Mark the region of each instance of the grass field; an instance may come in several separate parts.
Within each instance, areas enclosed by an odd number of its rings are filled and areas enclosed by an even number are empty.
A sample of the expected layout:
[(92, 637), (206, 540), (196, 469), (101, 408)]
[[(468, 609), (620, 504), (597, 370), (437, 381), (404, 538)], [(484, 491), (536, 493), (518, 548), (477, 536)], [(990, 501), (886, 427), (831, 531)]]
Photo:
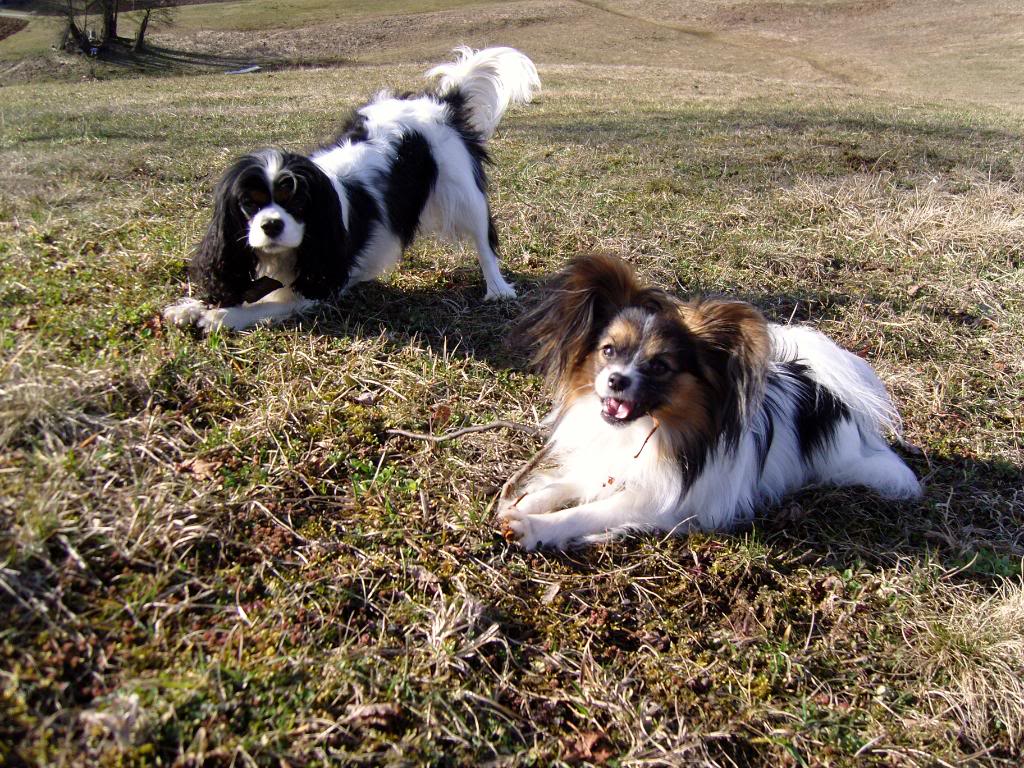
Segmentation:
[[(888, 3), (660, 4), (654, 1), (581, 5), (533, 2), (429, 9), (419, 39), (395, 5), (375, 25), (386, 32), (354, 66), (278, 70), (245, 77), (187, 74), (29, 83), (0, 88), (0, 608), (0, 759), (4, 764), (201, 765), (439, 764), (444, 765), (1018, 765), (1024, 756), (1024, 339), (1024, 126), (1018, 93), (1021, 49), (1000, 43), (1016, 17), (1010, 4)], [(920, 503), (893, 505), (854, 489), (805, 491), (764, 515), (750, 531), (667, 540), (641, 536), (564, 555), (523, 553), (500, 538), (491, 509), (497, 487), (539, 444), (519, 433), (493, 430), (435, 445), (389, 434), (389, 428), (436, 433), (502, 418), (534, 425), (548, 410), (541, 382), (501, 340), (520, 304), (482, 305), (483, 283), (470, 251), (428, 240), (415, 245), (397, 274), (354, 290), (343, 305), (287, 327), (205, 337), (161, 325), (159, 309), (182, 293), (186, 261), (205, 223), (217, 172), (238, 152), (266, 143), (304, 150), (330, 134), (340, 117), (378, 87), (416, 88), (424, 65), (456, 43), (514, 42), (541, 64), (543, 96), (508, 115), (493, 142), (493, 200), (507, 273), (525, 292), (581, 248), (623, 253), (643, 275), (680, 293), (713, 292), (750, 299), (777, 322), (810, 322), (875, 364), (903, 411), (910, 463), (928, 487)], [(928, 55), (875, 58), (873, 44), (800, 42), (816, 29), (866, 29), (873, 16), (919, 12)], [(162, 46), (188, 51), (213, 30), (166, 31)], [(960, 59), (943, 95), (936, 74)], [(287, 62), (290, 38), (266, 55)]]

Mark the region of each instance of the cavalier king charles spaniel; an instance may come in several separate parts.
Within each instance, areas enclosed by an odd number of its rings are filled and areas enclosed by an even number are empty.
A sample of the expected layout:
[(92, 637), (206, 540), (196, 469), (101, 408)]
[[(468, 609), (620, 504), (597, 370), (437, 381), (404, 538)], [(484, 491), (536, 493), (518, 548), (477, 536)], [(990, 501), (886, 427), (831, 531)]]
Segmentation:
[(914, 498), (922, 492), (917, 478), (883, 438), (885, 431), (897, 432), (901, 422), (885, 388), (869, 364), (809, 327), (769, 324), (751, 304), (715, 299), (681, 302), (660, 289), (640, 285), (629, 265), (615, 257), (597, 255), (579, 258), (555, 277), (544, 297), (517, 326), (554, 391), (553, 431), (546, 445), (503, 489), (498, 508), (506, 536), (527, 548), (564, 548), (575, 543), (599, 540), (630, 530), (671, 532), (726, 530), (751, 519), (757, 509), (807, 485), (865, 486), (892, 500)]
[(307, 157), (274, 148), (243, 156), (227, 170), (216, 189), (213, 216), (189, 268), (195, 296), (165, 308), (165, 319), (179, 325), (195, 324), (204, 329), (243, 329), (255, 324), (279, 320), (311, 308), (318, 301), (331, 299), (356, 282), (373, 279), (395, 265), (418, 231), (473, 241), (487, 286), (486, 299), (512, 298), (516, 292), (501, 274), (496, 253), (497, 237), (486, 194), (486, 143), (509, 105), (527, 102), (540, 84), (535, 66), (527, 56), (513, 49), (501, 47), (475, 51), (459, 47), (457, 61), (431, 69), (426, 75), (439, 81), (432, 92), (397, 96), (383, 91), (358, 110), (334, 142)]

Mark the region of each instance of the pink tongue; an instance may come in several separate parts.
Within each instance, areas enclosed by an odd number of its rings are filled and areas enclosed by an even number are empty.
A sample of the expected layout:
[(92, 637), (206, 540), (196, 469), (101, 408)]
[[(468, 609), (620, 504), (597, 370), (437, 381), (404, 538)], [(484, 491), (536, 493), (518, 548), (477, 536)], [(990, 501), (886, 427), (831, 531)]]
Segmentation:
[(604, 405), (605, 412), (617, 419), (625, 419), (629, 417), (634, 403), (627, 401), (622, 401), (615, 398), (606, 398)]

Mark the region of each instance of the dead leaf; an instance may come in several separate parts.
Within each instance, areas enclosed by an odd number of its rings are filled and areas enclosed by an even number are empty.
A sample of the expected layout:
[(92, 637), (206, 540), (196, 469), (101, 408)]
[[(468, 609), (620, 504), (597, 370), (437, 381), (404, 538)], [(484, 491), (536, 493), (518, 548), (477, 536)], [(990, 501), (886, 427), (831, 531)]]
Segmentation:
[(158, 338), (162, 336), (163, 332), (163, 319), (161, 315), (157, 314), (149, 318), (143, 323), (142, 328), (149, 331)]
[(347, 715), (344, 719), (345, 722), (385, 729), (394, 728), (402, 718), (402, 710), (399, 704), (392, 703), (369, 703), (349, 706)]
[(560, 584), (557, 582), (552, 582), (545, 590), (541, 598), (541, 602), (544, 604), (551, 604), (560, 591)]
[(451, 421), (452, 415), (451, 407), (443, 403), (436, 406), (432, 411), (430, 419), (431, 431), (436, 433), (442, 431), (447, 424)]
[(610, 741), (603, 733), (596, 731), (588, 731), (580, 734), (571, 746), (570, 751), (565, 760), (571, 762), (588, 761), (598, 765), (602, 765), (615, 755)]
[(214, 479), (219, 477), (219, 470), (225, 465), (225, 461), (214, 459), (205, 459), (197, 457), (176, 464), (176, 468), (179, 472), (192, 474), (198, 478), (203, 479)]

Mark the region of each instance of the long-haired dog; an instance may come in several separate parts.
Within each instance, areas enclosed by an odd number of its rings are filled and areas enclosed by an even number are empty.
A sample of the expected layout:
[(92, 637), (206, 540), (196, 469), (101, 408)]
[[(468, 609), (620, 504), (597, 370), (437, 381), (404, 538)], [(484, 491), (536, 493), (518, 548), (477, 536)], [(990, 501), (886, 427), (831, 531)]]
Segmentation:
[(749, 303), (712, 299), (684, 303), (655, 288), (640, 285), (627, 263), (610, 256), (581, 257), (554, 278), (545, 296), (518, 325), (554, 392), (553, 431), (544, 449), (506, 484), (498, 505), (506, 534), (528, 549), (597, 540), (628, 529), (673, 532), (728, 529), (751, 519), (756, 509), (808, 484), (861, 485), (892, 499), (917, 497), (921, 491), (917, 478), (882, 438), (885, 431), (898, 429), (900, 419), (881, 381), (867, 363), (808, 327), (771, 325)]
[(418, 232), (430, 232), (474, 243), (487, 286), (486, 299), (515, 297), (515, 290), (501, 275), (496, 253), (498, 241), (486, 193), (486, 144), (509, 104), (528, 102), (540, 84), (535, 65), (523, 54), (511, 48), (457, 49), (457, 61), (436, 67), (426, 74), (438, 82), (430, 93), (397, 96), (383, 91), (356, 112), (333, 143), (306, 156), (275, 149), (256, 151), (241, 158), (227, 170), (216, 189), (213, 217), (189, 268), (195, 296), (167, 307), (164, 318), (179, 325), (196, 324), (207, 330), (222, 327), (237, 329), (284, 318), (310, 308), (316, 301), (334, 298), (348, 285), (374, 278), (395, 265)]

